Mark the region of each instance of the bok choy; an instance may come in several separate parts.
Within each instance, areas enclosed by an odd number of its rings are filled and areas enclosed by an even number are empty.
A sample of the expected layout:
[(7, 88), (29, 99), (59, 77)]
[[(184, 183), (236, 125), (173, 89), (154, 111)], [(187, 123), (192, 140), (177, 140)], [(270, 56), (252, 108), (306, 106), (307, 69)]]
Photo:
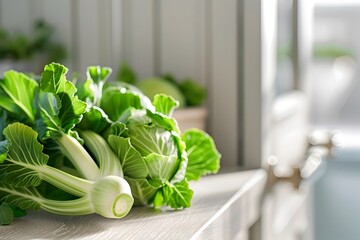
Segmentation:
[(91, 66), (87, 69), (87, 79), (76, 86), (66, 79), (67, 68), (59, 64), (54, 63), (46, 65), (39, 80), (35, 80), (25, 74), (9, 70), (0, 81), (0, 224), (10, 224), (14, 218), (23, 216), (27, 210), (42, 209), (56, 214), (69, 215), (82, 215), (96, 213), (108, 218), (121, 218), (127, 215), (133, 205), (144, 205), (157, 208), (164, 207), (179, 209), (190, 207), (193, 194), (188, 181), (198, 180), (201, 176), (218, 172), (220, 165), (220, 155), (211, 137), (203, 131), (193, 129), (181, 133), (176, 120), (171, 115), (180, 104), (170, 96), (159, 94), (155, 96), (152, 103), (138, 88), (123, 82), (107, 82), (112, 71), (107, 67)]
[[(170, 96), (159, 94), (155, 96), (152, 103), (140, 90), (133, 86), (122, 82), (103, 83), (103, 91), (100, 101), (100, 107), (112, 122), (110, 127), (102, 134), (105, 138), (120, 160), (123, 167), (124, 176), (130, 185), (136, 205), (148, 205), (156, 207), (168, 206), (176, 209), (190, 207), (193, 193), (189, 187), (188, 180), (198, 180), (201, 176), (212, 173), (218, 173), (220, 157), (213, 140), (210, 136), (201, 130), (193, 129), (181, 133), (176, 120), (172, 116), (173, 111), (179, 106), (179, 102)], [(96, 81), (92, 81), (88, 86)]]
[[(122, 218), (131, 210), (133, 199), (129, 184), (124, 179), (120, 161), (103, 138), (98, 134), (90, 129), (81, 129), (80, 134), (85, 138), (85, 146), (75, 127), (82, 119), (87, 110), (87, 104), (79, 99), (76, 94), (77, 88), (66, 79), (67, 68), (59, 64), (50, 64), (45, 67), (39, 83), (24, 74), (13, 71), (6, 72), (0, 82), (0, 103), (2, 120), (1, 127), (2, 137), (0, 147), (0, 199), (2, 208), (20, 209), (24, 210), (41, 208), (50, 212), (67, 215), (80, 215), (96, 213), (109, 218)], [(5, 224), (15, 216), (15, 210), (13, 214), (6, 216)], [(91, 148), (94, 144), (97, 148)], [(88, 145), (90, 150), (84, 147)], [(0, 220), (5, 218), (0, 216)]]

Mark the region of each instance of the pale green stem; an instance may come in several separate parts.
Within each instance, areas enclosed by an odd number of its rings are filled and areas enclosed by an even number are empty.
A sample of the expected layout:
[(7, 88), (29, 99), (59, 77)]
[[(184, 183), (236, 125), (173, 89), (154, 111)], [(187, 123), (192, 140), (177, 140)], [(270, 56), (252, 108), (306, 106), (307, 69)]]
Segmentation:
[(89, 180), (94, 180), (98, 178), (100, 172), (98, 167), (90, 155), (78, 141), (74, 138), (66, 134), (62, 134), (62, 136), (56, 140), (61, 147), (61, 150), (65, 156), (69, 159), (81, 176)]
[(103, 176), (111, 175), (115, 175), (123, 178), (123, 173), (120, 161), (118, 157), (117, 157), (103, 137), (96, 133), (91, 131), (78, 131), (82, 139), (83, 139), (86, 146), (96, 158), (99, 164), (100, 168), (100, 174)]
[(94, 181), (88, 180), (74, 176), (65, 172), (52, 167), (46, 165), (41, 166), (36, 166), (35, 170), (39, 173), (40, 178), (49, 183), (69, 193), (80, 197), (87, 194), (91, 191)]

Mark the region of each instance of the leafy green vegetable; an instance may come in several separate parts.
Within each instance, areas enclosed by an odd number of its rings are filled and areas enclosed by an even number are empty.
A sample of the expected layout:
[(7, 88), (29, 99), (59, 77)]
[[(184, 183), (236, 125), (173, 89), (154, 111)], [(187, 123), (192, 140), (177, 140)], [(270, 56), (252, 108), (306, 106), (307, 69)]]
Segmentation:
[(134, 86), (130, 85), (126, 83), (118, 82), (112, 82), (104, 86), (103, 95), (101, 102), (101, 107), (108, 115), (111, 120), (115, 121), (119, 120), (121, 116), (132, 108), (141, 109), (145, 108), (153, 110), (154, 108), (151, 102), (139, 89)]
[(0, 206), (0, 225), (7, 225), (11, 224), (14, 218), (14, 214), (11, 207), (6, 203), (2, 203)]
[(4, 79), (0, 81), (1, 95), (0, 102), (0, 106), (5, 109), (16, 118), (21, 118), (24, 113), (29, 120), (33, 124), (35, 120), (35, 113), (34, 109), (32, 105), (34, 100), (34, 96), (38, 88), (38, 83), (34, 80), (22, 73), (19, 73), (15, 71), (7, 71), (4, 75)]
[(182, 134), (182, 139), (186, 145), (186, 150), (188, 157), (188, 164), (186, 174), (186, 178), (189, 180), (197, 180), (203, 175), (217, 172), (220, 166), (218, 160), (221, 156), (217, 151), (213, 139), (207, 134), (201, 130), (197, 129), (191, 129)]
[[(153, 103), (158, 111), (143, 110), (131, 109), (130, 114), (126, 114), (127, 119), (121, 126), (114, 124), (108, 134), (108, 142), (120, 159), (128, 159), (127, 162), (122, 162), (125, 178), (130, 184), (135, 201), (135, 204), (147, 205), (149, 204), (155, 207), (161, 207), (165, 205), (176, 209), (189, 207), (193, 194), (192, 190), (189, 189), (188, 180), (186, 177), (188, 161), (187, 159), (186, 144), (180, 136), (180, 131), (175, 120), (165, 114), (171, 114), (176, 104), (173, 98), (162, 95), (156, 95)], [(195, 175), (192, 179), (197, 179), (202, 175), (210, 173), (215, 173), (219, 168), (219, 161), (220, 157), (214, 145), (208, 144), (210, 137), (199, 131), (197, 137), (209, 153), (203, 156), (198, 160), (194, 159), (198, 150), (192, 153), (192, 168), (188, 175), (191, 177)], [(195, 166), (205, 160), (209, 162), (203, 165), (204, 169), (198, 170)], [(196, 148), (196, 142), (191, 142), (190, 147)]]
[(136, 84), (137, 87), (147, 96), (153, 101), (156, 94), (164, 94), (172, 96), (173, 98), (179, 102), (179, 107), (184, 107), (186, 104), (186, 100), (183, 94), (179, 88), (175, 85), (161, 78), (156, 78), (154, 77), (150, 78), (143, 79)]
[(86, 129), (93, 129), (95, 132), (100, 133), (105, 129), (110, 126), (112, 122), (102, 109), (100, 107), (103, 91), (103, 87), (106, 81), (109, 77), (112, 71), (110, 68), (103, 67), (97, 66), (90, 66), (87, 70), (87, 80), (83, 84), (79, 86), (80, 91), (80, 99), (87, 103), (87, 108), (83, 115), (83, 118), (78, 126), (79, 128)]
[(80, 215), (96, 213), (109, 218), (120, 218), (126, 216), (133, 204), (150, 206), (158, 208), (165, 206), (175, 209), (190, 208), (193, 193), (187, 181), (197, 180), (203, 175), (218, 172), (220, 156), (212, 138), (201, 130), (190, 130), (182, 134), (172, 113), (179, 104), (173, 97), (163, 94), (155, 95), (152, 103), (138, 88), (123, 82), (106, 82), (111, 73), (111, 69), (98, 66), (90, 66), (87, 70), (87, 80), (77, 86), (66, 79), (67, 68), (59, 64), (53, 63), (45, 66), (39, 82), (26, 75), (13, 71), (5, 72), (5, 78), (0, 81), (0, 201), (0, 224), (9, 224), (13, 219), (24, 215), (26, 210), (42, 209), (56, 214), (71, 215)]
[[(42, 151), (43, 147), (37, 140), (37, 133), (29, 127), (21, 123), (15, 123), (7, 126), (4, 131), (8, 144), (9, 144), (6, 161), (0, 165), (0, 199), (8, 203), (19, 207), (22, 209), (35, 209), (42, 208), (48, 211), (61, 214), (76, 215), (95, 213), (111, 218), (116, 218), (125, 216), (131, 208), (133, 199), (130, 193), (130, 188), (126, 181), (120, 177), (111, 175), (102, 177), (94, 181), (74, 176), (47, 165), (48, 157)], [(38, 187), (43, 180), (57, 187), (78, 197), (80, 197), (73, 200), (63, 201), (59, 201), (47, 199), (40, 194)], [(99, 167), (107, 167), (103, 165)]]
[[(103, 128), (109, 126), (110, 122), (104, 125), (99, 125), (80, 124), (83, 117), (93, 107), (104, 115), (95, 115), (89, 114), (88, 119), (101, 118), (107, 118), (106, 114), (100, 108), (80, 100), (76, 94), (77, 90), (75, 86), (66, 79), (67, 69), (62, 65), (53, 63), (45, 66), (39, 83), (23, 74), (11, 71), (5, 73), (5, 78), (0, 81), (0, 99), (7, 99), (0, 102), (1, 135), (0, 148), (0, 202), (10, 205), (14, 217), (24, 215), (23, 210), (40, 208), (57, 214), (72, 215), (80, 215), (96, 213), (109, 218), (117, 218), (124, 217), (130, 210), (134, 201), (131, 192), (130, 186), (124, 178), (121, 163), (104, 138), (92, 127)], [(108, 74), (103, 68), (94, 70), (88, 70), (92, 80), (101, 85)], [(5, 212), (0, 218), (13, 219)], [(99, 93), (92, 92), (93, 96)]]
[(153, 103), (157, 112), (162, 113), (166, 115), (171, 117), (173, 113), (174, 110), (178, 107), (179, 107), (179, 102), (170, 96), (162, 94), (155, 95)]
[(189, 106), (198, 106), (202, 105), (207, 96), (205, 88), (201, 85), (197, 83), (193, 80), (188, 78), (188, 79), (183, 80), (179, 85), (179, 87), (182, 92), (183, 93), (186, 100), (186, 104)]
[[(188, 162), (187, 147), (181, 136), (180, 130), (176, 121), (172, 116), (173, 110), (179, 106), (179, 102), (171, 96), (163, 94), (154, 94), (152, 104), (138, 89), (125, 83), (117, 82), (105, 85), (101, 102), (101, 107), (113, 122), (109, 129), (105, 131), (103, 135), (120, 160), (123, 167), (125, 179), (129, 182), (135, 200), (135, 204), (148, 205), (159, 207), (166, 205), (172, 208), (185, 208), (190, 206), (190, 202), (193, 194), (188, 184), (186, 175)], [(192, 159), (192, 168), (188, 174), (193, 179), (198, 179), (201, 175), (218, 172), (220, 156), (214, 144), (203, 144), (209, 153), (203, 156), (210, 159), (204, 159), (202, 155), (200, 159)], [(202, 132), (197, 132), (202, 143), (202, 134), (206, 142), (210, 142), (211, 137)], [(202, 170), (196, 169), (201, 163), (207, 161)], [(160, 80), (151, 78), (148, 82), (152, 83)], [(196, 148), (196, 142), (191, 142), (191, 147)], [(197, 150), (190, 156), (196, 156)]]
[(135, 73), (130, 67), (127, 63), (121, 63), (119, 71), (117, 75), (117, 80), (120, 81), (130, 84), (135, 84), (136, 80), (137, 82), (137, 77)]
[(45, 67), (40, 82), (41, 92), (39, 101), (40, 117), (37, 122), (36, 128), (41, 134), (40, 138), (43, 139), (51, 138), (56, 141), (61, 151), (71, 162), (81, 175), (89, 179), (97, 179), (99, 172), (97, 166), (88, 153), (77, 140), (77, 133), (72, 130), (80, 121), (86, 109), (86, 103), (78, 99), (78, 98), (75, 94), (77, 90), (75, 86), (70, 82), (66, 78), (67, 69), (63, 66), (59, 64), (51, 64), (46, 66)]
[(177, 107), (194, 106), (199, 106), (203, 104), (207, 96), (206, 89), (201, 85), (192, 79), (190, 78), (186, 78), (181, 81), (177, 79), (170, 73), (163, 74), (159, 77), (152, 77), (144, 79), (140, 81), (138, 80), (134, 71), (126, 62), (120, 65), (120, 69), (117, 77), (117, 81), (134, 84), (148, 97), (153, 101), (156, 94), (164, 94), (172, 97), (179, 102)]

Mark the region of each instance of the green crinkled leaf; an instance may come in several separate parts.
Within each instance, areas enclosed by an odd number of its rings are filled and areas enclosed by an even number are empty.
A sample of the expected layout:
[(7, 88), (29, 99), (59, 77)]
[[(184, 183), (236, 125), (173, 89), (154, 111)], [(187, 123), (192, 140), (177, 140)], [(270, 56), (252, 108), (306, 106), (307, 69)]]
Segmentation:
[(111, 125), (112, 122), (101, 108), (94, 106), (88, 110), (88, 111), (83, 114), (83, 117), (81, 121), (77, 126), (78, 128), (86, 130), (91, 130), (97, 133), (100, 133)]
[(3, 202), (0, 206), (0, 225), (7, 225), (11, 224), (14, 219), (14, 216), (12, 208), (6, 203)]
[(125, 175), (131, 178), (139, 178), (139, 179), (147, 177), (148, 173), (146, 166), (142, 157), (138, 151), (131, 145), (129, 138), (125, 138), (113, 135), (109, 135), (108, 142), (112, 149), (119, 158), (120, 159), (124, 174)]
[(60, 64), (55, 63), (51, 63), (51, 64), (46, 65), (43, 72), (41, 76), (41, 81), (40, 85), (42, 90), (46, 92), (50, 92), (55, 94), (61, 92), (66, 92), (73, 95), (76, 91), (75, 87), (71, 82), (67, 81), (66, 76), (68, 69), (64, 66)]
[(112, 69), (108, 67), (93, 66), (89, 66), (87, 69), (87, 77), (88, 79), (92, 79), (95, 82), (93, 83), (99, 84), (100, 82), (104, 82), (103, 83), (108, 79), (112, 72)]
[(155, 196), (153, 200), (153, 205), (156, 209), (157, 208), (164, 206), (165, 202), (163, 192), (160, 188), (160, 190), (156, 191)]
[(18, 218), (23, 217), (27, 215), (27, 212), (25, 210), (21, 209), (18, 207), (10, 206), (13, 212), (14, 218)]
[(148, 126), (152, 125), (152, 121), (151, 118), (146, 115), (146, 110), (144, 109), (141, 110), (133, 109), (130, 111), (128, 111), (129, 116), (126, 119), (126, 125), (128, 126), (133, 125), (131, 126), (138, 125), (144, 125)]
[(116, 122), (112, 124), (110, 130), (110, 135), (121, 136), (126, 138), (127, 136), (128, 138), (128, 133), (129, 131), (125, 124), (121, 122)]
[(164, 182), (159, 179), (153, 179), (149, 180), (145, 179), (133, 179), (125, 176), (125, 178), (129, 184), (131, 188), (132, 194), (134, 198), (134, 205), (146, 205), (150, 204), (153, 199), (155, 195), (156, 191), (164, 185)]
[(173, 176), (172, 182), (178, 182), (182, 181), (185, 177), (185, 174), (187, 166), (188, 161), (187, 156), (187, 154), (185, 150), (186, 148), (185, 142), (183, 141), (178, 133), (172, 131), (172, 136), (175, 143), (177, 147), (178, 151), (178, 158), (181, 159), (178, 170), (174, 177)]
[(62, 106), (59, 110), (59, 115), (58, 115), (61, 122), (61, 125), (64, 132), (67, 133), (72, 129), (81, 121), (82, 115), (83, 114), (86, 107), (86, 104), (80, 100), (76, 101), (70, 97), (71, 96), (66, 93), (59, 93), (58, 96), (60, 97), (61, 101), (61, 106)]
[(121, 119), (122, 122), (128, 120), (123, 115), (128, 113), (131, 109), (150, 109), (151, 111), (155, 111), (155, 108), (152, 104), (149, 98), (144, 95), (139, 89), (132, 85), (122, 82), (111, 82), (107, 83), (104, 87), (102, 101), (100, 105), (109, 116), (109, 118), (115, 121)]
[[(41, 79), (40, 86), (42, 91), (51, 93), (55, 95), (57, 102), (58, 114), (57, 116), (61, 123), (60, 125), (64, 132), (67, 133), (81, 120), (82, 116), (86, 109), (86, 103), (78, 99), (78, 98), (75, 94), (77, 90), (75, 86), (71, 82), (66, 79), (67, 68), (59, 64), (51, 63), (53, 64), (46, 65), (42, 74)], [(43, 110), (48, 112), (48, 118), (55, 118), (54, 113), (52, 109), (48, 109), (42, 106)], [(44, 117), (44, 113), (42, 116)]]
[(151, 178), (160, 178), (170, 180), (174, 174), (177, 170), (179, 165), (179, 161), (177, 155), (174, 155), (166, 156), (153, 153), (145, 157), (144, 156), (144, 160), (148, 170), (150, 179)]
[(37, 201), (42, 198), (38, 191), (33, 187), (15, 187), (8, 184), (2, 183), (0, 181), (0, 202), (5, 202), (11, 206), (17, 207), (23, 210), (29, 210), (27, 209), (35, 210), (39, 209), (40, 205)]
[(143, 108), (140, 101), (140, 97), (134, 93), (128, 92), (123, 93), (119, 91), (115, 90), (113, 91), (108, 91), (104, 92), (101, 102), (101, 108), (104, 110), (111, 120), (116, 121), (117, 121), (126, 110), (133, 108), (137, 109), (141, 109)]
[(94, 82), (92, 79), (88, 79), (84, 81), (80, 83), (79, 83), (76, 85), (78, 90), (77, 93), (79, 99), (85, 102), (93, 102), (94, 100), (94, 94), (92, 89)]
[(3, 132), (3, 129), (8, 125), (7, 116), (6, 112), (1, 109), (0, 110), (0, 141), (3, 141), (5, 138), (2, 132)]
[(168, 116), (172, 116), (174, 110), (178, 107), (179, 107), (179, 102), (174, 99), (173, 97), (163, 94), (158, 94), (154, 96), (153, 106), (154, 104), (156, 111), (166, 115)]
[(35, 122), (35, 127), (39, 135), (40, 139), (46, 139), (52, 136), (56, 136), (56, 135), (60, 136), (60, 133), (63, 131), (61, 127), (61, 121), (58, 116), (59, 114), (59, 110), (61, 103), (57, 99), (54, 94), (41, 92), (38, 96), (38, 103), (39, 115)]
[[(12, 99), (8, 97), (7, 96), (6, 92), (0, 87), (0, 107), (5, 110), (14, 115), (20, 117), (22, 117), (22, 115), (18, 115), (19, 112), (22, 112), (21, 108), (15, 104), (14, 103)], [(4, 81), (2, 80), (0, 79), (0, 81)], [(27, 118), (23, 118), (24, 120)]]
[(189, 180), (198, 180), (201, 176), (212, 173), (217, 173), (220, 167), (220, 160), (221, 156), (217, 150), (214, 142), (212, 138), (206, 133), (200, 130), (196, 129), (192, 129), (185, 132), (182, 136), (182, 138), (186, 145), (186, 150), (188, 158), (188, 163), (186, 173), (186, 178)]
[(6, 158), (7, 157), (9, 144), (8, 141), (4, 140), (5, 141), (0, 141), (0, 164), (3, 163)]
[(81, 96), (86, 98), (82, 100), (86, 100), (89, 104), (90, 102), (90, 106), (98, 106), (99, 108), (101, 101), (102, 97), (103, 87), (106, 81), (112, 73), (112, 69), (107, 67), (93, 66), (91, 66), (87, 68), (87, 79), (83, 85), (81, 87), (84, 89), (80, 89)]
[(21, 120), (31, 123), (35, 122), (35, 109), (33, 105), (35, 93), (37, 92), (38, 88), (38, 83), (33, 79), (22, 73), (11, 70), (4, 73), (4, 79), (0, 80), (0, 106), (9, 112), (11, 112), (17, 119), (22, 118), (25, 114), (26, 118)]
[(178, 125), (175, 119), (173, 118), (160, 113), (149, 111), (148, 108), (146, 113), (148, 117), (152, 120), (153, 124), (155, 124), (160, 127), (165, 128), (166, 130), (175, 132), (179, 134), (180, 132), (179, 126)]
[(39, 176), (39, 173), (35, 171), (25, 167), (11, 163), (9, 164), (4, 163), (0, 165), (0, 182), (2, 182), (14, 186), (18, 187), (22, 186), (26, 187), (31, 186), (36, 186), (40, 185), (42, 181)]
[[(175, 209), (183, 208), (187, 208), (191, 206), (191, 200), (193, 196), (193, 192), (190, 188), (189, 190), (188, 182), (185, 180), (172, 184), (168, 183), (162, 187), (159, 191), (161, 191), (163, 199), (163, 203)], [(157, 201), (160, 202), (158, 197)]]
[(174, 141), (173, 136), (170, 131), (168, 131), (163, 128), (158, 127), (153, 125), (151, 126), (146, 125), (128, 124), (129, 131), (129, 135), (131, 140), (131, 144), (140, 152), (142, 156), (146, 156), (150, 154), (155, 153), (161, 155), (169, 156), (172, 155), (176, 155), (178, 152), (177, 146)]
[(20, 186), (24, 187), (31, 186), (38, 186), (41, 182), (38, 171), (36, 171), (36, 167), (46, 165), (49, 157), (42, 152), (43, 147), (37, 140), (37, 133), (29, 127), (20, 123), (9, 124), (4, 130), (4, 135), (9, 143), (8, 152), (5, 163), (0, 165), (0, 181), (4, 183), (10, 184), (13, 186)]
[[(179, 130), (175, 122), (175, 127), (168, 127), (171, 129), (176, 129), (178, 131), (169, 130), (164, 126), (169, 119), (170, 122), (175, 120), (164, 115), (144, 110), (133, 110), (131, 113), (131, 117), (128, 119), (127, 126), (129, 130), (129, 136), (131, 140), (131, 144), (140, 152), (143, 157), (153, 153), (165, 156), (173, 156), (177, 155), (179, 160), (177, 172), (171, 180), (171, 182), (179, 182), (184, 179), (187, 163), (187, 158), (185, 150), (185, 144), (178, 133)], [(153, 118), (149, 117), (149, 112), (155, 117)]]

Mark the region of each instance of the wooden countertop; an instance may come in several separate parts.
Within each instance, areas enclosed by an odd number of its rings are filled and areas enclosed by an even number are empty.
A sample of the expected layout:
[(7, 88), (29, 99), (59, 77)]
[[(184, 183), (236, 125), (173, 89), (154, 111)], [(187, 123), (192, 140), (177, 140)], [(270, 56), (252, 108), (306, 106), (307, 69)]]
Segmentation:
[(266, 173), (261, 169), (241, 172), (221, 174), (203, 177), (200, 181), (191, 183), (194, 194), (191, 208), (177, 211), (163, 211), (150, 209), (142, 207), (136, 207), (132, 209), (128, 216), (122, 219), (107, 219), (95, 214), (86, 216), (75, 217), (61, 216), (39, 211), (30, 213), (25, 217), (15, 220), (11, 226), (0, 226), (0, 239), (92, 239), (96, 240), (105, 239), (167, 239), (196, 239), (200, 238), (211, 239), (228, 239), (234, 237), (238, 232), (246, 230), (258, 219), (260, 198), (266, 179)]

